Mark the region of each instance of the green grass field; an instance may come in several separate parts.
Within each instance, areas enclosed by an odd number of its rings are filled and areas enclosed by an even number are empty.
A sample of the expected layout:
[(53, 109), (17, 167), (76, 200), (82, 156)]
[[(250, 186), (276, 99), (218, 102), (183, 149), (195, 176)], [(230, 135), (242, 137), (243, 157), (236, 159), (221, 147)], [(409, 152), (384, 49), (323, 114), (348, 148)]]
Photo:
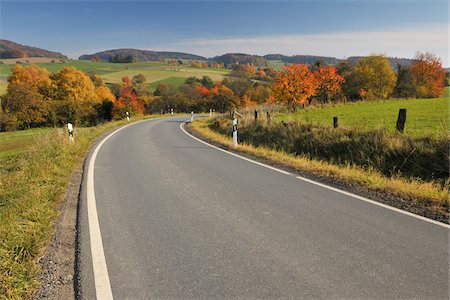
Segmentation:
[(0, 160), (13, 157), (23, 153), (31, 146), (38, 143), (40, 137), (46, 134), (53, 129), (49, 128), (35, 128), (37, 129), (24, 130), (9, 132), (0, 132)]
[(269, 60), (270, 65), (268, 66), (276, 70), (281, 70), (280, 67), (280, 66), (284, 66), (285, 64), (286, 63), (280, 60)]
[[(156, 82), (170, 84), (178, 86), (182, 84), (186, 78), (193, 76), (200, 77), (207, 75), (211, 77), (213, 80), (218, 81), (222, 79), (224, 75), (228, 74), (230, 70), (224, 69), (192, 68), (185, 66), (172, 66), (168, 64), (159, 62), (133, 63), (116, 63), (96, 62), (77, 60), (71, 60), (64, 63), (37, 63), (38, 66), (46, 68), (49, 72), (56, 72), (68, 66), (72, 66), (82, 71), (87, 72), (92, 71), (102, 76), (107, 83), (119, 83), (123, 77), (127, 76), (131, 77), (141, 73), (145, 75), (150, 88), (154, 90), (157, 86)], [(15, 65), (11, 64), (0, 64), (0, 95), (6, 93), (7, 77), (10, 73), (10, 69)]]
[(395, 131), (396, 124), (399, 108), (407, 108), (407, 116), (405, 128), (405, 133), (410, 135), (419, 136), (435, 136), (449, 133), (449, 89), (447, 86), (444, 97), (432, 99), (387, 100), (368, 102), (360, 102), (343, 104), (327, 105), (323, 107), (312, 107), (290, 114), (282, 114), (277, 116), (277, 121), (297, 121), (328, 126), (332, 126), (334, 116), (338, 117), (340, 127), (368, 129), (379, 128), (385, 128), (391, 131)]

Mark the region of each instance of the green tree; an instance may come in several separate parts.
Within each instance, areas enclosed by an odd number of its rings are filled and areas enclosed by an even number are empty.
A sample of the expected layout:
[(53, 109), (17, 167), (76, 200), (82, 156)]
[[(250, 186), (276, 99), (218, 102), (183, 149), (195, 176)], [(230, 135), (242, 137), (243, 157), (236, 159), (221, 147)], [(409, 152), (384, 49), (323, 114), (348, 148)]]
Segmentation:
[(413, 96), (415, 92), (412, 75), (409, 67), (403, 66), (400, 64), (398, 64), (397, 75), (397, 79), (396, 84), (394, 90), (394, 96), (398, 98), (409, 98)]
[(215, 85), (214, 81), (208, 76), (203, 76), (201, 80), (200, 81), (201, 84), (207, 88), (210, 89)]

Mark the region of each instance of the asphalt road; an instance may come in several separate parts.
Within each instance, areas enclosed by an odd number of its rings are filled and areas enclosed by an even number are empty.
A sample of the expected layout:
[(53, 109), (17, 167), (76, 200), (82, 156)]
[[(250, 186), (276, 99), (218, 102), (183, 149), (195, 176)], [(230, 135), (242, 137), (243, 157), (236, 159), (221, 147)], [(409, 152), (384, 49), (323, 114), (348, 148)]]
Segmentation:
[[(172, 119), (151, 120), (129, 126), (109, 138), (99, 150), (95, 163), (95, 195), (103, 246), (112, 293), (115, 299), (130, 299), (295, 298), (449, 298), (449, 229), (321, 187), (229, 155), (196, 141), (184, 133), (179, 126), (187, 117), (177, 117)], [(95, 292), (85, 198), (83, 194), (80, 209), (80, 274), (81, 296), (86, 299), (95, 299)]]

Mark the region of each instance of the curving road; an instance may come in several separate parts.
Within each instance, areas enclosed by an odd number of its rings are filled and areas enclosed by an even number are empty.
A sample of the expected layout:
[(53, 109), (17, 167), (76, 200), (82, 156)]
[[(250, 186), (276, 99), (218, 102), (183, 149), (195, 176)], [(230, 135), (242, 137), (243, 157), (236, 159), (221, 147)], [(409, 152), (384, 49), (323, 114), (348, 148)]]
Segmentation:
[[(293, 175), (281, 173), (241, 159), (208, 146), (190, 137), (179, 128), (186, 116), (167, 119), (151, 120), (131, 125), (119, 131), (104, 142), (95, 159), (94, 185), (97, 213), (109, 281), (110, 290), (115, 299), (143, 299), (282, 298), (449, 298), (449, 232), (448, 228), (363, 201), (359, 199), (300, 180)], [(84, 185), (80, 207), (80, 245), (79, 268), (81, 296), (85, 299), (95, 299), (96, 291), (95, 281), (100, 282), (92, 269), (91, 240), (86, 201), (86, 185)]]

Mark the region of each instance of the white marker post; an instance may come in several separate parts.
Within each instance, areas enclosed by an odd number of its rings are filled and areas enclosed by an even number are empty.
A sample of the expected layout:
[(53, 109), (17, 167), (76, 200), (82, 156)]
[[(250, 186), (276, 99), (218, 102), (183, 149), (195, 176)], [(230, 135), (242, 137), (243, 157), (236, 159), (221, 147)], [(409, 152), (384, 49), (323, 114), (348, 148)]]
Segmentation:
[(209, 116), (212, 117), (212, 109), (210, 109), (210, 111)]
[(175, 114), (174, 113), (174, 111), (172, 107), (171, 109), (171, 115)]
[(193, 122), (194, 118), (194, 113), (192, 110), (191, 113), (190, 122)]
[(237, 137), (238, 137), (237, 124), (237, 120), (235, 117), (233, 120), (233, 130), (232, 134), (233, 140), (233, 145), (234, 149), (237, 149), (238, 142)]
[(68, 130), (69, 138), (71, 142), (74, 142), (73, 130), (73, 126), (72, 123), (68, 122), (67, 125)]
[(129, 113), (130, 112), (126, 111), (126, 116), (128, 123), (130, 120)]

